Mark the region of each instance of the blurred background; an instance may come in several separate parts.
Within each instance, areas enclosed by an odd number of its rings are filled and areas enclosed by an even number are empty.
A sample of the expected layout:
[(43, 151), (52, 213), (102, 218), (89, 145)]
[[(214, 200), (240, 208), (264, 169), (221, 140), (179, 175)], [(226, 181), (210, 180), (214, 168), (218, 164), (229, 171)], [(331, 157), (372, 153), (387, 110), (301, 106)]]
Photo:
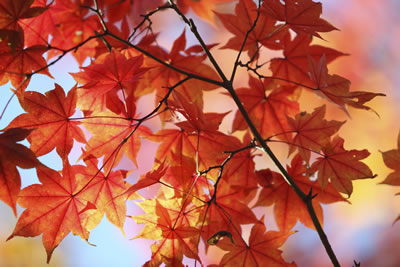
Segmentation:
[[(325, 40), (314, 40), (314, 42), (351, 54), (340, 58), (329, 65), (329, 72), (343, 76), (352, 81), (352, 90), (359, 90), (385, 93), (387, 97), (378, 97), (369, 104), (379, 115), (372, 112), (349, 109), (351, 118), (328, 103), (328, 115), (329, 119), (348, 120), (339, 133), (345, 140), (345, 149), (368, 149), (372, 155), (365, 161), (378, 176), (374, 179), (354, 181), (354, 192), (349, 200), (351, 204), (342, 203), (324, 206), (324, 227), (336, 254), (343, 266), (351, 266), (354, 260), (361, 262), (362, 266), (376, 266), (389, 267), (400, 266), (400, 223), (392, 224), (400, 213), (400, 196), (394, 196), (400, 189), (380, 184), (391, 170), (384, 166), (380, 151), (395, 149), (400, 128), (400, 52), (398, 48), (400, 44), (400, 27), (398, 27), (400, 7), (400, 0), (337, 0), (333, 1), (325, 0), (323, 4), (323, 13), (322, 17), (341, 30), (322, 35)], [(119, 230), (104, 219), (100, 225), (91, 232), (89, 241), (97, 246), (90, 246), (78, 237), (69, 235), (54, 252), (50, 265), (46, 264), (46, 254), (39, 237), (33, 238), (17, 238), (4, 242), (13, 230), (16, 220), (10, 208), (0, 202), (0, 266), (139, 266), (149, 259), (151, 241), (143, 240), (128, 240), (140, 232), (141, 227), (128, 219), (125, 224), (125, 237)], [(294, 261), (300, 266), (332, 266), (316, 233), (298, 223), (293, 230), (299, 231), (290, 237), (283, 248), (286, 261)], [(160, 35), (159, 43), (168, 49), (183, 30), (183, 25), (173, 13), (163, 13), (154, 20), (154, 28), (163, 31)], [(75, 82), (62, 66), (68, 65), (69, 72), (78, 72), (78, 66), (71, 57), (66, 57), (63, 61), (51, 68), (51, 73), (64, 88), (71, 88)], [(225, 44), (230, 35), (225, 32), (221, 33), (222, 25), (217, 19), (215, 25), (196, 19), (200, 33), (207, 37), (207, 42)], [(140, 153), (138, 163), (140, 168), (134, 171), (130, 178), (134, 180), (152, 167), (150, 158), (154, 155), (155, 147), (151, 142), (143, 141), (147, 151)], [(208, 111), (219, 111), (232, 110), (232, 104), (217, 92), (206, 95), (205, 103)], [(54, 88), (54, 81), (41, 75), (36, 75), (27, 89), (44, 92)], [(217, 60), (222, 64), (224, 71), (229, 74), (236, 53), (230, 50), (214, 50)], [(0, 128), (4, 128), (12, 119), (22, 112), (18, 102), (14, 97), (0, 124)], [(310, 111), (324, 101), (306, 93), (301, 98), (301, 110)], [(40, 160), (57, 170), (61, 168), (61, 164), (54, 151)], [(35, 172), (30, 170), (21, 170), (23, 187), (36, 182)], [(1, 111), (11, 94), (8, 84), (1, 89), (0, 106)], [(211, 249), (205, 264), (216, 263), (222, 255), (218, 249)], [(232, 12), (234, 5), (230, 4), (217, 5), (218, 12)], [(128, 203), (128, 214), (135, 215), (141, 211), (134, 203)], [(229, 129), (234, 112), (222, 124), (223, 129)], [(269, 167), (268, 159), (262, 159), (257, 162), (259, 167)], [(273, 219), (267, 219), (267, 229), (276, 229)], [(132, 164), (127, 159), (120, 164), (126, 168), (132, 168)], [(238, 81), (237, 86), (246, 85), (248, 80)], [(78, 154), (72, 154), (70, 161), (75, 162)], [(195, 43), (188, 32), (189, 45)], [(267, 211), (256, 209), (260, 216)], [(193, 265), (193, 261), (186, 261), (189, 266)], [(287, 152), (283, 151), (279, 154), (284, 157)], [(191, 12), (189, 16), (196, 17)]]

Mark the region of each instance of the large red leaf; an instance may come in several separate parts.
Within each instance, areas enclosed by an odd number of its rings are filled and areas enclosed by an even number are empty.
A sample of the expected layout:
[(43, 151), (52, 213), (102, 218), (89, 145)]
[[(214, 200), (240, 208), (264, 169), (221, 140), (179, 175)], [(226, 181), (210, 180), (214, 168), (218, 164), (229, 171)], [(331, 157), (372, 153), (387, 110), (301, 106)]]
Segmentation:
[(33, 152), (24, 146), (16, 142), (21, 141), (27, 137), (31, 131), (31, 130), (15, 128), (16, 129), (10, 129), (1, 134), (0, 135), (0, 200), (7, 204), (12, 208), (15, 215), (17, 215), (16, 206), (17, 197), (20, 191), (21, 183), (20, 176), (16, 166), (23, 168), (32, 168), (38, 165), (39, 162)]
[(27, 113), (21, 114), (10, 123), (7, 128), (19, 128), (34, 129), (27, 139), (31, 144), (31, 149), (37, 156), (41, 156), (50, 152), (55, 148), (60, 157), (64, 159), (68, 156), (72, 148), (74, 139), (80, 143), (87, 143), (83, 132), (79, 126), (80, 122), (71, 120), (70, 117), (75, 113), (76, 99), (76, 88), (71, 89), (66, 97), (63, 88), (57, 84), (54, 89), (45, 93), (45, 95), (33, 91), (29, 91), (19, 96), (21, 105)]
[[(34, 72), (41, 70), (42, 71), (38, 72), (52, 77), (47, 68), (46, 69), (47, 64), (42, 54), (48, 51), (47, 47), (43, 46), (34, 46), (25, 48), (22, 46), (18, 46), (15, 48), (8, 46), (7, 42), (4, 41), (0, 43), (0, 86), (11, 80), (11, 83), (17, 90), (22, 91), (27, 87), (28, 83), (25, 79), (26, 79), (26, 75), (30, 75)], [(26, 82), (23, 84), (24, 80)]]
[(19, 218), (17, 223), (13, 232), (8, 238), (8, 240), (16, 236), (32, 237), (43, 234), (42, 238), (47, 254), (47, 261), (48, 263), (54, 250), (65, 237), (71, 232), (75, 235), (79, 235), (83, 239), (88, 240), (89, 236), (89, 232), (93, 226), (90, 220), (89, 216), (94, 206), (85, 200), (82, 199), (79, 193), (81, 189), (78, 185), (74, 172), (68, 162), (65, 163), (61, 178), (59, 173), (53, 170), (43, 167), (37, 169), (38, 178), (42, 184), (36, 184), (28, 186), (21, 191), (18, 202), (22, 207), (26, 209)]
[(82, 84), (81, 88), (92, 91), (91, 97), (97, 98), (111, 91), (117, 92), (119, 90), (125, 89), (129, 91), (134, 89), (136, 85), (135, 83), (140, 77), (146, 69), (140, 68), (143, 62), (143, 57), (141, 56), (130, 58), (128, 59), (118, 51), (114, 50), (109, 53), (106, 53), (98, 57), (95, 62), (92, 62), (89, 66), (81, 68), (81, 72), (71, 74), (78, 83)]
[(335, 188), (340, 192), (345, 193), (350, 196), (353, 190), (352, 181), (356, 179), (374, 178), (375, 176), (367, 165), (359, 160), (361, 160), (369, 156), (370, 154), (366, 149), (362, 150), (345, 150), (343, 146), (344, 140), (337, 135), (333, 140), (322, 149), (322, 155), (316, 159), (316, 161), (311, 165), (310, 172), (318, 172), (318, 180), (323, 188), (328, 185), (329, 180)]
[[(291, 230), (298, 220), (306, 226), (314, 229), (314, 225), (311, 219), (306, 206), (303, 202), (280, 174), (275, 172), (271, 172), (273, 179), (273, 183), (263, 188), (257, 201), (256, 206), (265, 206), (274, 204), (274, 212), (276, 221), (278, 226), (281, 231), (287, 232)], [(293, 159), (289, 168), (288, 166), (288, 172), (301, 190), (307, 194), (311, 189), (313, 194), (318, 194), (313, 200), (313, 207), (320, 222), (323, 223), (323, 211), (320, 203), (326, 204), (345, 200), (331, 184), (327, 184), (324, 189), (317, 181), (311, 181), (309, 176), (305, 174), (308, 172), (305, 163), (299, 155), (297, 154)]]
[(297, 149), (304, 160), (309, 161), (311, 155), (310, 151), (319, 152), (321, 148), (330, 142), (330, 137), (335, 134), (344, 123), (345, 122), (334, 121), (336, 120), (328, 121), (324, 119), (326, 109), (324, 104), (323, 106), (316, 108), (312, 114), (303, 112), (298, 114), (294, 119), (288, 117), (288, 122), (294, 134), (293, 138), (290, 142), (289, 153), (293, 153)]
[[(296, 115), (299, 111), (299, 107), (298, 103), (289, 99), (295, 88), (291, 87), (280, 86), (276, 83), (270, 80), (266, 80), (264, 83), (250, 76), (249, 83), (249, 88), (240, 88), (237, 90), (237, 94), (241, 100), (252, 121), (262, 136), (266, 138), (272, 135), (286, 133), (290, 130), (288, 125), (287, 118), (288, 115)], [(237, 111), (233, 123), (233, 131), (247, 129), (247, 124), (243, 118), (239, 111)], [(288, 135), (281, 135), (282, 138), (287, 139)], [(269, 94), (266, 94), (267, 90), (271, 90)]]

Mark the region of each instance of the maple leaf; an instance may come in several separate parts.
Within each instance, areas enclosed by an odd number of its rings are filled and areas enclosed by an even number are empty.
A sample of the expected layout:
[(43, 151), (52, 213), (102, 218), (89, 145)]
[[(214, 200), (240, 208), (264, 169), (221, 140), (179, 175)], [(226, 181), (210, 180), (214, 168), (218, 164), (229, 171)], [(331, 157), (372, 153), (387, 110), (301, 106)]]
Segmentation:
[[(216, 13), (216, 14), (223, 24), (226, 29), (235, 35), (221, 48), (228, 48), (240, 51), (247, 32), (251, 29), (257, 16), (257, 7), (253, 0), (240, 0), (235, 7), (235, 15)], [(280, 40), (286, 32), (285, 30), (280, 31), (280, 26), (274, 25), (276, 24), (276, 20), (268, 16), (261, 14), (255, 27), (248, 36), (243, 51), (248, 51), (250, 59), (259, 51), (258, 45), (259, 43), (271, 49), (281, 49), (282, 47)]]
[(52, 78), (52, 77), (47, 68), (46, 69), (47, 64), (45, 60), (42, 56), (43, 53), (47, 52), (47, 47), (43, 46), (34, 46), (25, 48), (19, 45), (14, 49), (8, 45), (6, 41), (0, 41), (0, 56), (1, 60), (0, 67), (0, 86), (10, 81), (14, 88), (21, 92), (28, 86), (28, 82), (23, 83), (26, 78), (30, 78), (30, 75), (34, 72), (40, 70), (42, 71), (38, 72), (44, 74)]
[(357, 179), (373, 178), (377, 175), (373, 175), (369, 167), (364, 163), (359, 161), (369, 156), (370, 154), (367, 149), (361, 150), (345, 150), (343, 146), (344, 140), (337, 135), (333, 140), (322, 149), (322, 155), (316, 159), (311, 166), (310, 173), (318, 172), (318, 180), (323, 188), (330, 182), (339, 192), (346, 193), (349, 197), (353, 191), (352, 180)]
[(137, 119), (135, 121), (136, 111), (136, 98), (133, 96), (134, 92), (130, 91), (124, 104), (119, 100), (120, 104), (125, 107), (120, 111), (122, 112), (118, 117), (113, 113), (109, 111), (101, 112), (96, 113), (95, 117), (86, 120), (82, 122), (83, 126), (93, 135), (87, 143), (86, 152), (96, 157), (100, 157), (105, 156), (103, 164), (108, 167), (118, 163), (124, 154), (137, 166), (136, 157), (141, 145), (140, 137), (146, 137), (152, 134), (149, 128), (143, 125), (138, 125)]
[(194, 225), (198, 218), (197, 210), (190, 209), (186, 206), (182, 206), (182, 199), (170, 199), (166, 200), (148, 200), (139, 204), (142, 209), (148, 213), (133, 217), (138, 224), (145, 224), (145, 226), (140, 234), (134, 238), (145, 238), (155, 240), (160, 240), (151, 246), (152, 254), (152, 258), (143, 266), (158, 266), (163, 262), (169, 266), (181, 266), (183, 255), (200, 261), (198, 254), (199, 230)]
[(322, 3), (317, 3), (311, 0), (298, 1), (296, 0), (284, 0), (284, 4), (279, 0), (271, 0), (269, 1), (265, 1), (263, 4), (262, 12), (280, 21), (284, 21), (289, 27), (297, 33), (304, 32), (322, 38), (318, 32), (328, 32), (337, 29), (328, 22), (321, 18), (320, 17), (322, 10)]
[[(309, 63), (310, 75), (311, 79), (316, 86), (314, 90), (321, 93), (330, 100), (338, 105), (347, 112), (344, 105), (349, 105), (356, 108), (361, 109), (370, 110), (372, 109), (364, 104), (377, 96), (386, 96), (381, 93), (376, 93), (360, 91), (356, 91), (350, 92), (349, 89), (350, 85), (350, 81), (338, 75), (329, 75), (327, 67), (326, 58), (324, 54), (317, 64), (312, 58), (309, 58)], [(353, 100), (357, 98), (357, 101)]]
[[(203, 62), (206, 58), (206, 55), (201, 46), (197, 45), (185, 49), (186, 43), (185, 31), (183, 31), (181, 35), (175, 40), (169, 53), (156, 47), (149, 49), (161, 59), (169, 64), (182, 70), (214, 80), (219, 81), (220, 79), (217, 73), (209, 66)], [(147, 92), (149, 87), (155, 89), (156, 89), (156, 101), (159, 101), (167, 94), (168, 90), (165, 86), (171, 86), (176, 84), (186, 78), (186, 75), (181, 74), (169, 68), (154, 61), (149, 60), (145, 66), (151, 68), (146, 73), (144, 81), (141, 85), (142, 90)], [(193, 103), (198, 103), (201, 109), (203, 106), (203, 90), (212, 90), (219, 87), (216, 85), (196, 80), (189, 80), (174, 89), (182, 95), (189, 101)], [(162, 119), (169, 119), (165, 114), (161, 114)], [(207, 47), (211, 49), (212, 45)]]
[(345, 122), (334, 121), (336, 120), (328, 121), (324, 119), (326, 108), (324, 104), (323, 106), (316, 108), (313, 113), (309, 114), (309, 113), (302, 112), (296, 115), (295, 119), (288, 117), (288, 122), (294, 134), (293, 138), (290, 142), (289, 150), (289, 154), (293, 153), (297, 149), (302, 158), (308, 162), (309, 162), (311, 154), (309, 151), (318, 152), (326, 145), (330, 142), (330, 137), (335, 134), (344, 123)]
[(116, 50), (112, 50), (110, 53), (106, 53), (98, 57), (95, 62), (86, 67), (81, 68), (81, 72), (71, 74), (78, 83), (83, 84), (79, 88), (80, 94), (79, 105), (83, 110), (100, 111), (105, 111), (100, 103), (113, 101), (111, 100), (117, 97), (117, 91), (124, 90), (127, 92), (132, 91), (136, 88), (137, 82), (147, 69), (141, 67), (143, 60), (142, 56), (133, 57), (128, 59), (122, 54)]
[(1, 200), (12, 208), (15, 216), (17, 216), (16, 203), (19, 192), (20, 192), (21, 184), (20, 176), (16, 166), (23, 168), (32, 168), (39, 165), (39, 162), (33, 152), (24, 146), (16, 142), (21, 141), (27, 137), (31, 131), (31, 130), (15, 128), (7, 130), (5, 132), (0, 134), (0, 200)]
[(33, 237), (43, 233), (42, 240), (47, 253), (47, 261), (48, 263), (54, 250), (65, 237), (71, 232), (75, 235), (79, 235), (83, 239), (88, 240), (92, 224), (89, 216), (94, 207), (93, 205), (82, 199), (79, 193), (80, 189), (77, 183), (74, 171), (66, 160), (65, 162), (61, 177), (56, 171), (43, 167), (37, 167), (37, 174), (41, 184), (34, 184), (27, 187), (22, 190), (19, 195), (18, 202), (22, 207), (26, 209), (19, 218), (14, 230), (7, 240), (14, 238), (16, 236)]
[(312, 36), (303, 33), (299, 34), (292, 40), (290, 34), (288, 33), (281, 38), (283, 49), (283, 57), (272, 58), (270, 64), (270, 69), (275, 76), (289, 81), (293, 81), (305, 85), (312, 86), (313, 84), (308, 73), (309, 65), (309, 56), (315, 60), (319, 60), (324, 54), (326, 59), (326, 63), (329, 63), (338, 57), (348, 55), (336, 50), (318, 45), (310, 45), (312, 40)]
[[(282, 176), (278, 173), (269, 171), (273, 178), (273, 183), (263, 188), (255, 206), (267, 206), (275, 203), (274, 210), (275, 218), (280, 231), (287, 232), (291, 230), (298, 220), (308, 227), (314, 229), (314, 225), (310, 217), (306, 205), (288, 184)], [(326, 204), (341, 201), (346, 201), (331, 184), (327, 184), (323, 189), (317, 181), (311, 181), (309, 176), (307, 174), (307, 169), (301, 156), (298, 154), (291, 160), (291, 166), (287, 168), (289, 174), (294, 180), (297, 185), (303, 192), (308, 193), (311, 189), (316, 196), (313, 200), (313, 206), (320, 222), (323, 223), (323, 211), (320, 203)]]
[(248, 207), (248, 203), (243, 202), (247, 200), (242, 197), (242, 193), (229, 185), (229, 182), (221, 181), (221, 183), (218, 187), (218, 191), (214, 195), (215, 189), (210, 192), (207, 203), (203, 208), (203, 211), (201, 216), (202, 220), (201, 234), (203, 239), (205, 242), (215, 234), (221, 231), (227, 231), (232, 233), (234, 239), (241, 239), (241, 231), (240, 224), (246, 224), (255, 223), (258, 221), (253, 211)]
[(31, 145), (31, 149), (38, 157), (51, 152), (54, 148), (63, 160), (67, 157), (72, 148), (74, 139), (79, 142), (86, 143), (86, 140), (83, 131), (79, 128), (80, 122), (71, 120), (71, 116), (75, 113), (76, 99), (76, 88), (71, 89), (66, 97), (62, 87), (55, 83), (55, 89), (47, 92), (43, 95), (37, 92), (31, 91), (26, 91), (23, 95), (19, 95), (20, 104), (27, 113), (21, 114), (8, 125), (6, 129), (15, 128), (35, 129), (29, 135), (28, 140)]
[[(95, 205), (98, 211), (97, 215), (98, 223), (103, 218), (104, 213), (110, 222), (120, 228), (122, 232), (126, 216), (126, 209), (125, 198), (119, 196), (128, 188), (129, 184), (123, 180), (127, 177), (128, 172), (124, 170), (113, 171), (105, 174), (98, 167), (98, 160), (91, 155), (87, 155), (84, 151), (84, 161), (87, 166), (75, 165), (74, 168), (77, 180), (81, 186), (80, 197), (85, 200)], [(94, 214), (90, 218), (94, 220)]]
[[(263, 137), (268, 137), (275, 134), (286, 133), (290, 130), (287, 121), (287, 115), (294, 115), (298, 113), (299, 109), (298, 103), (289, 99), (289, 96), (292, 95), (295, 88), (291, 87), (279, 86), (271, 80), (264, 80), (264, 83), (249, 75), (249, 88), (240, 88), (236, 90), (237, 94), (243, 103), (245, 108), (248, 113), (250, 118), (253, 122)], [(247, 129), (247, 125), (239, 111), (236, 112), (232, 127), (233, 131)], [(288, 137), (286, 134), (281, 136), (282, 138), (287, 139)], [(271, 90), (267, 96), (266, 92), (267, 90)]]
[[(263, 222), (263, 217), (260, 221), (252, 226), (248, 243), (247, 245), (243, 239), (235, 240), (235, 244), (233, 244), (226, 238), (221, 240), (217, 245), (221, 248), (228, 251), (222, 258), (218, 266), (244, 266), (248, 267), (265, 266), (277, 267), (292, 266), (297, 266), (293, 263), (288, 263), (281, 257), (282, 251), (277, 248), (281, 247), (286, 240), (292, 233), (288, 233), (272, 231), (266, 231), (266, 228)], [(217, 265), (210, 265), (213, 267)]]

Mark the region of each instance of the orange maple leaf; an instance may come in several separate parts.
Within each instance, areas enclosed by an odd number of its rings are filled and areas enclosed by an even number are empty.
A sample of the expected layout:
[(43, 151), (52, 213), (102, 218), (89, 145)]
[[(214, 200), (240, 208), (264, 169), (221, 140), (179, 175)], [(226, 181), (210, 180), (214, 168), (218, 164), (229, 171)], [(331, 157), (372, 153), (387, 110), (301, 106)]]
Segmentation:
[[(126, 217), (126, 209), (125, 198), (119, 196), (129, 187), (129, 183), (123, 180), (127, 177), (128, 172), (124, 170), (118, 170), (110, 172), (106, 174), (99, 169), (97, 159), (91, 155), (87, 155), (84, 151), (84, 159), (86, 166), (78, 165), (73, 166), (77, 180), (81, 188), (80, 194), (80, 198), (94, 204), (97, 209), (96, 217), (98, 221), (93, 223), (96, 225), (103, 218), (104, 213), (110, 222), (118, 227), (123, 233), (123, 227)], [(90, 218), (94, 220), (94, 214)]]
[(76, 88), (71, 89), (66, 97), (63, 88), (57, 84), (54, 89), (45, 93), (44, 95), (34, 91), (29, 91), (19, 96), (21, 105), (27, 113), (21, 114), (8, 125), (6, 129), (15, 128), (19, 128), (34, 129), (29, 136), (28, 139), (31, 145), (31, 150), (38, 156), (46, 154), (50, 152), (55, 148), (60, 157), (64, 159), (68, 156), (72, 148), (74, 139), (79, 142), (86, 143), (86, 140), (83, 131), (79, 128), (80, 122), (71, 120), (70, 117), (75, 113), (76, 101)]
[(89, 217), (91, 210), (95, 209), (94, 205), (81, 198), (79, 187), (73, 170), (67, 161), (65, 161), (62, 176), (56, 171), (43, 167), (37, 167), (37, 174), (39, 179), (42, 184), (34, 184), (27, 187), (22, 190), (19, 195), (18, 202), (22, 207), (26, 209), (19, 218), (14, 230), (7, 240), (9, 240), (16, 236), (32, 237), (43, 234), (42, 240), (47, 253), (47, 262), (50, 261), (53, 251), (66, 236), (71, 232), (75, 235), (79, 235), (83, 239), (88, 240), (89, 236), (89, 230), (94, 226)]
[(201, 261), (198, 255), (199, 229), (195, 226), (198, 219), (198, 210), (192, 209), (187, 205), (182, 206), (183, 200), (174, 198), (165, 200), (158, 199), (148, 200), (138, 204), (146, 213), (146, 214), (133, 217), (138, 224), (145, 224), (145, 226), (140, 234), (134, 238), (145, 238), (155, 240), (159, 240), (151, 246), (152, 254), (151, 260), (147, 262), (144, 266), (158, 266), (163, 262), (169, 266), (181, 266), (182, 260), (184, 255), (191, 258)]

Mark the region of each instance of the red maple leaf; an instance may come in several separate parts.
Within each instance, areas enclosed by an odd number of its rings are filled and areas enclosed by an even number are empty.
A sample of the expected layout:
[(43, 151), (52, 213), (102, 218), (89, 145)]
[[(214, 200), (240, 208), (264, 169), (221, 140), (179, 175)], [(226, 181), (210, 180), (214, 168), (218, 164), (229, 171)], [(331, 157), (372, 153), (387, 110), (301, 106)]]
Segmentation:
[(357, 179), (374, 178), (375, 176), (367, 165), (359, 160), (361, 160), (369, 156), (370, 154), (367, 149), (361, 150), (345, 150), (343, 146), (344, 140), (337, 135), (333, 140), (322, 149), (322, 155), (316, 159), (316, 160), (311, 166), (309, 173), (318, 172), (318, 179), (323, 189), (330, 182), (339, 192), (346, 193), (349, 197), (353, 191), (352, 180)]
[[(270, 174), (273, 178), (273, 183), (263, 188), (257, 201), (256, 206), (266, 206), (274, 204), (274, 213), (277, 224), (280, 230), (286, 232), (290, 231), (294, 226), (298, 220), (306, 226), (314, 229), (314, 225), (309, 214), (306, 205), (288, 184), (282, 176), (278, 173), (270, 171)], [(313, 206), (320, 222), (323, 223), (323, 211), (320, 203), (326, 204), (345, 200), (331, 184), (327, 184), (323, 189), (317, 181), (311, 181), (309, 176), (307, 174), (307, 169), (305, 163), (298, 153), (292, 160), (290, 167), (287, 167), (289, 175), (292, 177), (301, 190), (307, 194), (311, 189), (313, 194), (318, 194), (313, 200)]]
[(62, 176), (56, 171), (43, 167), (37, 167), (37, 173), (41, 184), (33, 184), (23, 189), (19, 195), (18, 202), (22, 207), (26, 209), (19, 218), (14, 230), (7, 240), (17, 236), (32, 237), (43, 234), (42, 240), (47, 253), (47, 261), (48, 263), (54, 250), (65, 237), (71, 232), (75, 235), (79, 235), (83, 239), (88, 240), (89, 236), (89, 230), (94, 226), (89, 218), (91, 210), (95, 208), (92, 204), (81, 198), (79, 187), (73, 170), (66, 160), (62, 173)]
[(66, 97), (63, 88), (56, 84), (54, 89), (45, 93), (45, 95), (32, 91), (28, 91), (18, 97), (21, 105), (27, 113), (21, 114), (10, 123), (6, 128), (19, 128), (34, 129), (29, 135), (28, 140), (31, 145), (31, 149), (37, 156), (41, 156), (50, 152), (55, 148), (60, 157), (64, 159), (68, 156), (72, 148), (74, 139), (79, 142), (86, 143), (85, 135), (80, 127), (79, 129), (80, 122), (71, 120), (70, 117), (75, 113), (76, 101), (76, 88), (71, 89)]
[(319, 60), (324, 54), (326, 59), (326, 63), (328, 63), (340, 56), (344, 56), (345, 54), (331, 48), (324, 47), (319, 45), (310, 45), (312, 40), (312, 36), (303, 33), (299, 34), (292, 40), (290, 35), (288, 32), (282, 39), (283, 53), (283, 57), (276, 57), (271, 59), (270, 68), (274, 76), (280, 78), (290, 81), (309, 86), (313, 86), (313, 82), (310, 79), (309, 70), (309, 56), (315, 60)]
[(118, 51), (114, 50), (108, 53), (103, 54), (97, 58), (95, 62), (86, 67), (81, 68), (81, 72), (76, 73), (72, 73), (73, 77), (79, 83), (83, 85), (79, 87), (80, 94), (79, 105), (82, 110), (91, 110), (91, 112), (100, 111), (104, 111), (104, 106), (100, 104), (106, 102), (112, 102), (114, 98), (118, 98), (117, 93), (123, 90), (126, 95), (135, 89), (138, 81), (147, 69), (145, 68), (141, 68), (143, 61), (143, 57), (141, 56), (133, 57), (128, 59)]
[(296, 115), (294, 119), (288, 117), (288, 122), (294, 134), (293, 138), (290, 142), (289, 150), (289, 154), (297, 150), (303, 159), (309, 162), (311, 151), (318, 152), (326, 145), (330, 142), (330, 137), (335, 134), (344, 123), (345, 122), (334, 121), (336, 120), (328, 121), (324, 119), (326, 109), (324, 104), (323, 106), (316, 108), (312, 114), (303, 112)]
[(235, 0), (199, 0), (195, 1), (189, 0), (178, 0), (177, 3), (178, 8), (182, 11), (182, 12), (187, 13), (190, 7), (193, 10), (195, 14), (204, 19), (212, 23), (213, 24), (215, 23), (214, 18), (214, 14), (213, 10), (216, 6), (216, 4), (231, 2)]
[(24, 146), (16, 142), (21, 141), (27, 137), (31, 131), (31, 130), (15, 128), (16, 129), (10, 129), (1, 134), (0, 135), (0, 200), (10, 206), (13, 210), (15, 216), (17, 216), (16, 203), (21, 186), (21, 181), (19, 173), (16, 166), (23, 168), (32, 168), (40, 164), (33, 152)]
[[(249, 81), (249, 88), (240, 88), (236, 90), (237, 94), (243, 103), (245, 108), (248, 113), (250, 118), (257, 128), (262, 136), (266, 138), (272, 135), (286, 133), (290, 130), (287, 121), (287, 115), (294, 115), (298, 113), (299, 109), (298, 103), (289, 99), (295, 89), (294, 87), (279, 86), (278, 84), (271, 80), (264, 80), (264, 83), (250, 76)], [(232, 127), (233, 131), (247, 129), (247, 125), (241, 114), (238, 111), (235, 116)], [(282, 138), (287, 139), (288, 135), (281, 135)]]
[[(257, 15), (257, 7), (253, 0), (240, 0), (235, 7), (235, 15), (216, 13), (226, 29), (235, 35), (221, 48), (230, 48), (239, 51), (242, 47), (243, 42), (246, 35), (253, 25)], [(261, 44), (271, 49), (282, 49), (282, 45), (279, 41), (287, 31), (279, 30), (280, 26), (276, 24), (276, 20), (269, 16), (265, 16), (262, 12), (255, 27), (248, 36), (243, 51), (248, 51), (250, 59), (257, 53), (258, 55), (259, 49), (258, 45)]]
[(42, 56), (48, 49), (44, 46), (35, 46), (24, 48), (22, 44), (14, 48), (9, 46), (5, 40), (0, 43), (0, 58), (2, 59), (0, 63), (0, 86), (10, 81), (14, 88), (21, 92), (27, 87), (29, 79), (25, 81), (25, 79), (30, 78), (31, 72), (38, 72), (52, 77), (47, 68), (47, 64), (46, 60)]

